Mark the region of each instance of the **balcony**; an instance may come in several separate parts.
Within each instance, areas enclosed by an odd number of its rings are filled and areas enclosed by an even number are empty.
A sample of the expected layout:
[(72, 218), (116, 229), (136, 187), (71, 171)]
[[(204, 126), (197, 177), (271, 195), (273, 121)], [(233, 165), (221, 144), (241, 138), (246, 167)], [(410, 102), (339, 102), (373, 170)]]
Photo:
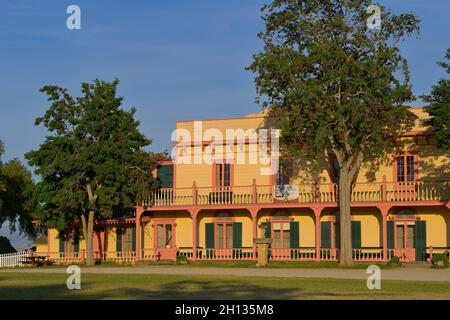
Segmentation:
[[(310, 204), (317, 203), (328, 204), (338, 203), (338, 186), (334, 184), (304, 184), (283, 186), (258, 185), (254, 184), (247, 186), (219, 187), (196, 187), (195, 182), (192, 187), (184, 188), (160, 189), (151, 193), (143, 200), (141, 205), (145, 207), (169, 207), (200, 206), (204, 207), (213, 206), (234, 206), (262, 204)], [(352, 186), (351, 203), (364, 203), (385, 202), (389, 203), (402, 202), (444, 202), (450, 200), (450, 181), (437, 181), (395, 182), (356, 183)]]

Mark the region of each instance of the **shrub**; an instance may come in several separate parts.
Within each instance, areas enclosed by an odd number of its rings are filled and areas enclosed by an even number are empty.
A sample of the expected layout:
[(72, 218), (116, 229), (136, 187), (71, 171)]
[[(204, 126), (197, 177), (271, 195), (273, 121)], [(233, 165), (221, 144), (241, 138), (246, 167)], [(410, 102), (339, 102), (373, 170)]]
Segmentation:
[(187, 264), (189, 262), (186, 256), (182, 255), (178, 255), (176, 259), (177, 264)]
[(399, 265), (401, 264), (400, 259), (399, 257), (395, 256), (394, 256), (390, 259), (389, 264), (394, 265)]
[(432, 260), (432, 265), (434, 268), (438, 268), (442, 267), (443, 268), (447, 268), (449, 263), (449, 256), (445, 254), (434, 254)]

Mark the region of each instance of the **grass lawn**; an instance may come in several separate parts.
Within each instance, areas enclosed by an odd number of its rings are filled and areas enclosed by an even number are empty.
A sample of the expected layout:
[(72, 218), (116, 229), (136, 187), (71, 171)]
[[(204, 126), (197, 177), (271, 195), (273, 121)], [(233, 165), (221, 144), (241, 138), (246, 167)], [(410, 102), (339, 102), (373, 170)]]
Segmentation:
[(251, 278), (199, 276), (159, 275), (82, 274), (81, 290), (67, 290), (66, 285), (67, 274), (8, 273), (7, 273), (0, 273), (0, 299), (376, 299), (450, 299), (450, 282), (426, 282), (382, 281), (382, 290), (367, 290), (365, 280), (315, 279), (285, 278)]

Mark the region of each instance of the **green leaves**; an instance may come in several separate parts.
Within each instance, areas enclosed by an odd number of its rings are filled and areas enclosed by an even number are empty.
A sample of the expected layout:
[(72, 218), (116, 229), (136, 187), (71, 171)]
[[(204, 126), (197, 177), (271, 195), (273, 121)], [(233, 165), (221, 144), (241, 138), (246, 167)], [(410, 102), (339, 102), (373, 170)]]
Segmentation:
[[(440, 79), (437, 84), (433, 86), (430, 95), (422, 95), (422, 99), (429, 104), (425, 111), (429, 114), (431, 118), (425, 122), (425, 124), (431, 126), (436, 133), (438, 146), (443, 150), (450, 151), (450, 79)], [(445, 62), (439, 62), (438, 64), (445, 69), (448, 74), (450, 74), (450, 64)], [(446, 59), (450, 61), (450, 47), (446, 54)]]
[(32, 224), (34, 209), (35, 211), (34, 192), (34, 184), (31, 177), (31, 173), (24, 167), (18, 159), (14, 159), (4, 164), (0, 162), (0, 227), (4, 222), (9, 221), (11, 231), (16, 231), (16, 226), (17, 224), (20, 232), (24, 232), (30, 235), (33, 235), (35, 231)]
[(404, 105), (414, 99), (409, 82), (409, 74), (406, 62), (395, 45), (407, 36), (419, 30), (419, 19), (411, 13), (396, 15), (382, 6), (382, 26), (380, 31), (371, 31), (366, 27), (367, 7), (373, 3), (367, 0), (352, 1), (278, 0), (264, 7), (266, 29), (258, 36), (264, 41), (264, 50), (254, 55), (253, 63), (247, 68), (256, 74), (255, 82), (258, 95), (268, 102), (270, 125), (282, 128), (282, 140), (285, 144), (286, 153), (301, 155), (313, 162), (325, 160), (326, 150), (332, 151), (342, 159), (355, 160), (358, 153), (363, 153), (365, 159), (380, 156), (394, 139), (413, 125), (415, 118)]
[(135, 109), (128, 111), (121, 108), (123, 98), (117, 96), (117, 87), (120, 82), (116, 79), (111, 83), (100, 80), (81, 84), (81, 97), (72, 98), (66, 89), (55, 86), (46, 86), (40, 90), (47, 95), (51, 105), (43, 117), (36, 120), (36, 125), (44, 125), (52, 134), (47, 137), (39, 149), (25, 154), (29, 164), (36, 167), (36, 174), (41, 175), (41, 182), (38, 184), (41, 220), (49, 222), (51, 226), (62, 228), (79, 219), (90, 210), (94, 210), (98, 219), (122, 216), (132, 213), (139, 195), (156, 185), (150, 171), (150, 155), (143, 150), (152, 142), (139, 132), (139, 122), (134, 119)]

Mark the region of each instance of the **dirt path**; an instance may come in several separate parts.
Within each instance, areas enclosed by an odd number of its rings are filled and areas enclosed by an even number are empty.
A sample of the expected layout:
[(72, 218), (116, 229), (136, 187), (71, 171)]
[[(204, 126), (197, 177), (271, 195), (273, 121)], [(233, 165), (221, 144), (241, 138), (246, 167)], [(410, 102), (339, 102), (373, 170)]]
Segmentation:
[[(91, 274), (139, 274), (182, 275), (232, 276), (245, 277), (279, 277), (288, 278), (292, 277), (297, 278), (327, 278), (350, 279), (367, 279), (368, 275), (365, 269), (283, 269), (236, 268), (177, 267), (160, 266), (160, 267), (82, 267), (82, 273)], [(405, 268), (381, 270), (381, 274), (382, 280), (424, 281), (450, 281), (450, 269), (412, 268), (413, 267)], [(27, 273), (65, 273), (66, 268), (25, 268), (23, 269), (10, 269), (0, 270), (0, 273), (16, 273), (20, 272)]]

